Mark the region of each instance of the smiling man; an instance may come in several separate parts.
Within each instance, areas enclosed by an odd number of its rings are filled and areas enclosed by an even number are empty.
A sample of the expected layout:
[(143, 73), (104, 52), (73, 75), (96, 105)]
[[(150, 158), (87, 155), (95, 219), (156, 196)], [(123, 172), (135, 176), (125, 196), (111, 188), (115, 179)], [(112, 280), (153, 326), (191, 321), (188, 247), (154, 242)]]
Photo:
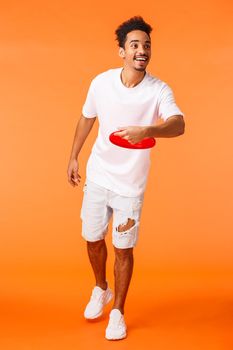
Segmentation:
[[(121, 24), (115, 32), (119, 48), (119, 55), (123, 61), (123, 67), (110, 69), (97, 75), (92, 79), (76, 130), (68, 168), (68, 180), (72, 186), (77, 186), (80, 180), (78, 156), (85, 141), (97, 117), (99, 124), (98, 134), (87, 163), (85, 182), (83, 188), (84, 193), (81, 211), (82, 227), (82, 236), (87, 242), (87, 250), (91, 265), (95, 276), (96, 284), (93, 288), (90, 300), (86, 306), (84, 313), (85, 319), (94, 319), (102, 315), (104, 306), (112, 300), (113, 293), (108, 284), (106, 277), (106, 269), (107, 251), (105, 239), (108, 229), (109, 221), (113, 215), (113, 224), (112, 241), (115, 253), (114, 275), (115, 279), (114, 294), (114, 301), (105, 333), (106, 339), (110, 340), (126, 338), (127, 330), (124, 315), (124, 306), (133, 270), (134, 259), (133, 250), (138, 241), (140, 220), (150, 163), (150, 149), (130, 149), (122, 148), (113, 144), (109, 140), (109, 136), (113, 131), (122, 130), (116, 133), (123, 138), (134, 144), (148, 137), (175, 137), (183, 134), (185, 128), (184, 115), (176, 104), (172, 90), (168, 84), (151, 74), (146, 70), (151, 58), (151, 26), (145, 22), (141, 16), (135, 16)], [(163, 120), (163, 124), (156, 123), (159, 118)]]

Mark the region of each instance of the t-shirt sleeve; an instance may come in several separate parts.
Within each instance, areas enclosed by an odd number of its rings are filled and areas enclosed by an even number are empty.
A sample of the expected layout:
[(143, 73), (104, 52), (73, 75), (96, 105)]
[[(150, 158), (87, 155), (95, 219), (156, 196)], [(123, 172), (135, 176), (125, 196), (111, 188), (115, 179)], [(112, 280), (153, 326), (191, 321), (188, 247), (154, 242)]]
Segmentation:
[(84, 105), (83, 104), (82, 112), (83, 116), (87, 118), (93, 118), (97, 116), (97, 111), (96, 107), (95, 94), (93, 86), (93, 81), (92, 81), (89, 87)]
[(173, 92), (171, 88), (168, 84), (164, 84), (164, 85), (161, 90), (159, 98), (158, 109), (158, 117), (161, 118), (165, 121), (170, 117), (174, 115), (180, 115), (184, 116), (184, 114), (177, 105), (175, 99)]

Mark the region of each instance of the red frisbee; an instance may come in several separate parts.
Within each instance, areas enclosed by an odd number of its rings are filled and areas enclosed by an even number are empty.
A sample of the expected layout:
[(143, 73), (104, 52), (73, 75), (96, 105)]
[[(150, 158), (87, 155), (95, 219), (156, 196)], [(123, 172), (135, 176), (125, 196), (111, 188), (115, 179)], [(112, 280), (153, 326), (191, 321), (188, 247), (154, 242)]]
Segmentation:
[(156, 145), (156, 141), (153, 137), (147, 138), (145, 138), (141, 141), (135, 144), (131, 144), (128, 140), (122, 138), (122, 137), (115, 135), (114, 134), (123, 130), (119, 130), (114, 132), (109, 135), (109, 139), (112, 143), (116, 145), (124, 148), (139, 149), (144, 149), (151, 148)]

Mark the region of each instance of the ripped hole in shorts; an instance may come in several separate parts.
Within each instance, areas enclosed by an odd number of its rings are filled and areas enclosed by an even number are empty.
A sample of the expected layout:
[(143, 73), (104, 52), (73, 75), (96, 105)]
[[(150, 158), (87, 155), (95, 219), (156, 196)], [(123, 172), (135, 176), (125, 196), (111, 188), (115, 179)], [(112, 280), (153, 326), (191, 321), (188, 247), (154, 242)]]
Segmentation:
[(120, 232), (124, 232), (126, 234), (128, 230), (132, 228), (134, 225), (135, 227), (135, 220), (130, 218), (128, 218), (126, 222), (121, 224), (117, 227), (116, 226), (116, 231)]

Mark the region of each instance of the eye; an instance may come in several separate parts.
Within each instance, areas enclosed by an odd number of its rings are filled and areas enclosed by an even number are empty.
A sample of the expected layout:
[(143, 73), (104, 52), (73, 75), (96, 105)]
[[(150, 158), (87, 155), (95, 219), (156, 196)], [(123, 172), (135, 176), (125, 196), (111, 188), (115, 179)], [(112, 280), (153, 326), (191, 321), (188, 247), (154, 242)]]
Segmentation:
[[(132, 44), (131, 47), (136, 48), (134, 47), (138, 47), (138, 44), (134, 43), (136, 44)], [(145, 47), (145, 48), (150, 49), (151, 45), (150, 47), (150, 44), (146, 44)]]

